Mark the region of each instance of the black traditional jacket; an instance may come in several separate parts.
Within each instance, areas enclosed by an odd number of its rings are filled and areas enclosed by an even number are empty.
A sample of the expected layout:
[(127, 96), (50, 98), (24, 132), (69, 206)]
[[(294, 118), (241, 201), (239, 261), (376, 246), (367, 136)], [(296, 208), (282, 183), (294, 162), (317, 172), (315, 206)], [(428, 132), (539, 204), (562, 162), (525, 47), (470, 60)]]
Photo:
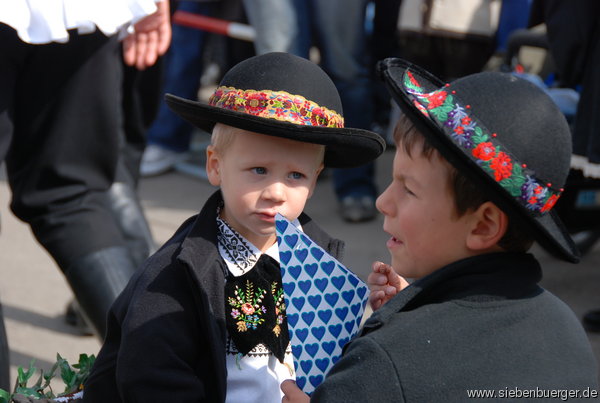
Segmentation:
[[(225, 359), (226, 341), (224, 286), (227, 268), (218, 251), (216, 214), (218, 206), (223, 202), (218, 190), (207, 202), (199, 214), (187, 220), (167, 243), (136, 273), (109, 311), (107, 335), (84, 389), (84, 402), (133, 402), (225, 402), (227, 376)], [(324, 232), (306, 215), (302, 214), (299, 219), (304, 232), (333, 256), (340, 259), (343, 252), (343, 243), (332, 238)]]

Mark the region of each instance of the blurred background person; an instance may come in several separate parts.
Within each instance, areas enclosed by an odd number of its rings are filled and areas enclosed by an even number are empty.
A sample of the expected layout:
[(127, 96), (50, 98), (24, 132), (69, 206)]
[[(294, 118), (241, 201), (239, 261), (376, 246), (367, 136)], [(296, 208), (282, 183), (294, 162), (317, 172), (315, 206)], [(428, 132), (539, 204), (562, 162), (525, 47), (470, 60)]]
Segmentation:
[[(172, 43), (165, 57), (162, 78), (162, 93), (169, 93), (190, 99), (196, 99), (200, 88), (200, 80), (204, 70), (205, 50), (210, 33), (206, 31), (177, 24), (172, 24)], [(164, 173), (172, 169), (175, 165), (188, 159), (194, 129), (192, 125), (178, 117), (167, 107), (165, 102), (161, 99), (157, 116), (146, 133), (146, 140), (147, 144), (141, 161), (140, 172), (141, 176), (151, 176)], [(212, 0), (196, 0), (192, 1), (182, 0), (173, 3), (172, 8), (176, 11), (181, 11), (210, 17), (217, 14), (220, 1)]]
[(169, 5), (167, 1), (141, 0), (122, 1), (114, 0), (80, 3), (79, 2), (22, 1), (0, 2), (0, 148), (5, 154), (7, 177), (12, 193), (10, 208), (17, 217), (28, 224), (37, 240), (55, 260), (73, 291), (80, 312), (96, 335), (103, 337), (108, 309), (138, 266), (155, 247), (135, 190), (138, 166), (131, 160), (127, 141), (143, 120), (144, 110), (133, 116), (135, 109), (155, 102), (139, 103), (141, 95), (133, 91), (146, 91), (125, 64), (140, 71), (152, 66), (167, 49), (170, 42)]
[[(298, 26), (298, 33), (290, 52), (306, 58), (310, 58), (310, 51), (313, 46), (319, 50), (319, 64), (333, 80), (340, 94), (346, 126), (370, 130), (374, 120), (373, 87), (369, 69), (372, 59), (367, 45), (366, 14), (368, 0), (293, 0)], [(378, 191), (375, 181), (375, 163), (369, 163), (360, 167), (347, 169), (332, 169), (332, 175), (334, 191), (338, 201), (341, 218), (351, 223), (371, 220), (376, 217), (375, 200)]]
[[(584, 210), (577, 204), (583, 192), (591, 192), (597, 195), (600, 190), (600, 114), (600, 40), (600, 2), (593, 0), (534, 0), (532, 7), (531, 25), (546, 23), (548, 45), (556, 70), (557, 78), (562, 86), (579, 88), (580, 96), (577, 105), (573, 127), (573, 154), (571, 162), (571, 171), (566, 184), (564, 194), (557, 205), (558, 212), (570, 231), (575, 233), (574, 238), (582, 253), (586, 253), (600, 240), (600, 202), (597, 197)], [(589, 331), (600, 332), (600, 310), (596, 309), (585, 314), (583, 318), (584, 327)]]

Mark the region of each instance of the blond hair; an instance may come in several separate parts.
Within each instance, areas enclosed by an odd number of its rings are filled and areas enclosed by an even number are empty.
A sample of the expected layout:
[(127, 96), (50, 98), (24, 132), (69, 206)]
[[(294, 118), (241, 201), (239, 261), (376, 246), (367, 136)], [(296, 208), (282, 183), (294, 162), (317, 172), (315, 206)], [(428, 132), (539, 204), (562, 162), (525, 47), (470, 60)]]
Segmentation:
[(223, 154), (227, 148), (229, 148), (235, 139), (236, 133), (237, 128), (224, 124), (220, 123), (216, 123), (213, 129), (211, 137), (211, 144), (218, 153)]
[[(237, 135), (240, 134), (235, 132), (241, 130), (235, 127), (220, 123), (216, 123), (213, 129), (211, 137), (211, 144), (215, 150), (222, 156), (226, 149), (230, 147), (234, 140)], [(326, 146), (313, 143), (316, 145), (320, 145), (320, 150), (319, 161), (322, 162), (324, 161), (325, 150)]]

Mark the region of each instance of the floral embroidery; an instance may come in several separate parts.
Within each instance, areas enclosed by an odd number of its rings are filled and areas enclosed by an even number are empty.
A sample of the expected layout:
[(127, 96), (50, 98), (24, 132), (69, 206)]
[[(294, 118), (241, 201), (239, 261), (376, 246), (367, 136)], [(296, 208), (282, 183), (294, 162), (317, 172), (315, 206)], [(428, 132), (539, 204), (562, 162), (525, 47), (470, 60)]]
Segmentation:
[(256, 330), (258, 325), (264, 322), (263, 314), (266, 313), (266, 309), (262, 303), (262, 301), (267, 291), (257, 287), (255, 292), (254, 285), (247, 280), (245, 290), (236, 285), (235, 290), (235, 297), (228, 297), (228, 303), (233, 308), (230, 313), (233, 318), (238, 320), (236, 323), (238, 332), (244, 332), (248, 330)]
[(495, 148), (491, 142), (482, 142), (475, 147), (472, 152), (473, 156), (483, 161), (488, 161), (494, 157), (495, 153)]
[(499, 152), (492, 160), (490, 164), (490, 168), (494, 171), (495, 180), (499, 182), (510, 177), (512, 174), (512, 163), (510, 158), (507, 154), (503, 152)]
[(500, 142), (496, 133), (490, 133), (471, 116), (467, 112), (469, 105), (462, 106), (447, 89), (448, 85), (444, 88), (426, 94), (410, 70), (407, 70), (404, 79), (404, 85), (408, 93), (415, 97), (412, 101), (413, 105), (425, 116), (431, 119), (443, 128), (456, 145), (462, 148), (465, 153), (522, 205), (529, 210), (536, 213), (543, 214), (551, 210), (558, 200), (563, 189), (554, 189), (550, 183), (543, 185), (541, 181), (536, 178), (534, 172), (516, 160)]
[(427, 108), (429, 109), (433, 109), (438, 108), (443, 105), (446, 99), (446, 92), (441, 91), (436, 93), (436, 92), (430, 94), (427, 98), (428, 103)]
[(265, 90), (261, 91), (251, 90), (244, 90), (222, 86), (217, 88), (209, 100), (209, 105), (261, 117), (279, 120), (301, 125), (340, 128), (344, 128), (344, 118), (336, 112), (309, 100), (299, 95), (293, 95), (283, 91), (275, 91)]
[(273, 329), (273, 333), (277, 336), (279, 336), (281, 332), (281, 325), (283, 324), (286, 313), (286, 308), (283, 289), (277, 282), (273, 282), (271, 286), (271, 293), (273, 297), (275, 305), (275, 312), (277, 316), (276, 320), (276, 324)]
[(262, 345), (275, 357), (282, 363), (289, 343), (289, 336), (281, 278), (279, 262), (267, 254), (263, 254), (243, 237), (227, 224), (224, 220), (217, 218), (218, 230), (217, 234), (219, 251), (224, 260), (230, 274), (227, 278), (225, 284), (224, 301), (226, 316), (225, 320), (228, 338), (237, 351), (236, 357), (240, 359), (255, 350), (257, 346)]
[[(244, 332), (250, 330), (254, 330), (265, 321), (262, 315), (266, 313), (267, 309), (262, 303), (267, 291), (258, 287), (254, 292), (254, 284), (247, 280), (245, 290), (241, 289), (236, 285), (235, 290), (235, 297), (228, 297), (228, 303), (233, 308), (230, 312), (232, 318), (238, 320), (236, 323), (238, 332)], [(276, 323), (272, 330), (275, 335), (279, 336), (281, 332), (281, 326), (284, 321), (286, 308), (283, 289), (277, 282), (272, 282), (270, 291), (275, 305)]]

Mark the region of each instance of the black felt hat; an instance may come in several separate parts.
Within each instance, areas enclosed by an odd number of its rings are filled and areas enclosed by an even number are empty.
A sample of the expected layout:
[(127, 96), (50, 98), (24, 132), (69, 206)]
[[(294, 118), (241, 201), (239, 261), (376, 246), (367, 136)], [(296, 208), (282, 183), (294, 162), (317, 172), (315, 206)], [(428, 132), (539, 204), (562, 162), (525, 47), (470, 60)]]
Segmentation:
[(507, 73), (487, 72), (470, 75), (446, 84), (425, 70), (402, 59), (391, 58), (378, 62), (378, 72), (401, 109), (437, 150), (462, 173), (470, 177), (488, 197), (507, 213), (511, 219), (523, 223), (532, 235), (547, 251), (567, 261), (575, 262), (579, 261), (579, 252), (564, 226), (552, 208), (561, 194), (569, 171), (572, 145), (570, 129), (563, 115), (551, 99), (534, 84)]
[(319, 66), (303, 58), (286, 53), (274, 52), (249, 58), (239, 63), (227, 72), (207, 104), (178, 97), (170, 94), (166, 94), (166, 102), (173, 111), (194, 125), (210, 133), (216, 123), (221, 123), (248, 131), (300, 141), (325, 145), (325, 165), (332, 167), (352, 167), (361, 165), (376, 159), (385, 149), (385, 141), (376, 133), (364, 129), (345, 128), (340, 97), (334, 83)]

